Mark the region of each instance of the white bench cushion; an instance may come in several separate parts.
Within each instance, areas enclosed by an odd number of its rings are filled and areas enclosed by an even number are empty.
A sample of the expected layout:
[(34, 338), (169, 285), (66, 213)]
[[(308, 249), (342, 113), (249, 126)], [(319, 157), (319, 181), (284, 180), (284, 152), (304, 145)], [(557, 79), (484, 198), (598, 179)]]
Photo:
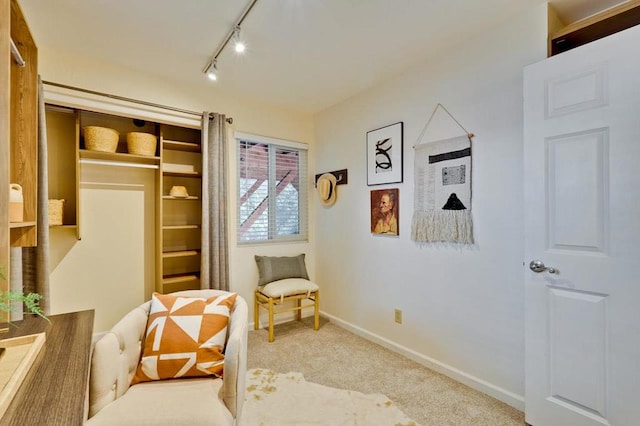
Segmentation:
[(317, 291), (319, 289), (318, 285), (311, 281), (299, 278), (289, 278), (272, 282), (261, 287), (259, 287), (259, 291), (263, 294), (271, 298), (281, 298), (293, 295), (302, 294), (306, 294)]

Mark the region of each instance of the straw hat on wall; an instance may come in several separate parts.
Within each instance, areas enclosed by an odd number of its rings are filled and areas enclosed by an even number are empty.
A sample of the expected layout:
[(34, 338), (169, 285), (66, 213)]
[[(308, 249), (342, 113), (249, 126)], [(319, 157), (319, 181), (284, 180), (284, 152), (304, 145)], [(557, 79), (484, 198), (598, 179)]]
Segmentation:
[(325, 206), (330, 206), (334, 204), (336, 200), (336, 178), (333, 174), (329, 173), (325, 173), (318, 178), (317, 185), (317, 190), (321, 203)]

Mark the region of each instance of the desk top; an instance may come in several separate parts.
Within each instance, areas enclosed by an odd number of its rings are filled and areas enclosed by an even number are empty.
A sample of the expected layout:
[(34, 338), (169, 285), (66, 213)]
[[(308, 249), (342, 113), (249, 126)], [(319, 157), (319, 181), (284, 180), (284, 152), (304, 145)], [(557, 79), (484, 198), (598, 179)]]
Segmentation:
[(51, 324), (42, 318), (32, 317), (14, 323), (17, 327), (10, 326), (10, 331), (2, 338), (8, 338), (44, 332), (47, 334), (44, 346), (0, 422), (1, 425), (17, 425), (21, 426), (32, 425), (81, 425), (84, 420), (84, 408), (89, 376), (90, 356), (94, 315), (93, 310), (50, 316)]

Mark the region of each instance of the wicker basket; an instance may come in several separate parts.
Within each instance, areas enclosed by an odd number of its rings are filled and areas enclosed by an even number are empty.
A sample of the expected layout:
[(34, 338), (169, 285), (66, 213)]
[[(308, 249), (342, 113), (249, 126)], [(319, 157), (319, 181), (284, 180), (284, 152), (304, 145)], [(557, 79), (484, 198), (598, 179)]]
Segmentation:
[(126, 136), (128, 151), (131, 154), (141, 155), (148, 156), (155, 156), (156, 151), (157, 139), (155, 135), (149, 133), (137, 132), (128, 132)]
[(116, 151), (119, 139), (119, 132), (113, 129), (104, 127), (94, 126), (84, 126), (83, 128), (85, 144), (85, 148), (88, 150), (106, 152), (112, 153)]
[(63, 224), (63, 213), (65, 200), (63, 199), (59, 200), (51, 199), (48, 202), (48, 222), (49, 226), (58, 226)]

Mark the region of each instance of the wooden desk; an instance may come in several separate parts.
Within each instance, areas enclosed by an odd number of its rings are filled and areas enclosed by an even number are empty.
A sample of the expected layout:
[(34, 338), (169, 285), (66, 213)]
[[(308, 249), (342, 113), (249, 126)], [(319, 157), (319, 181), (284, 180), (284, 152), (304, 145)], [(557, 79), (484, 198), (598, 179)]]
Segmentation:
[(0, 422), (2, 426), (53, 425), (83, 425), (85, 400), (88, 382), (94, 314), (92, 310), (50, 316), (51, 324), (41, 318), (31, 317), (14, 323), (18, 327), (11, 327), (8, 333), (3, 338), (17, 337), (42, 332), (46, 332), (46, 341), (39, 355)]

